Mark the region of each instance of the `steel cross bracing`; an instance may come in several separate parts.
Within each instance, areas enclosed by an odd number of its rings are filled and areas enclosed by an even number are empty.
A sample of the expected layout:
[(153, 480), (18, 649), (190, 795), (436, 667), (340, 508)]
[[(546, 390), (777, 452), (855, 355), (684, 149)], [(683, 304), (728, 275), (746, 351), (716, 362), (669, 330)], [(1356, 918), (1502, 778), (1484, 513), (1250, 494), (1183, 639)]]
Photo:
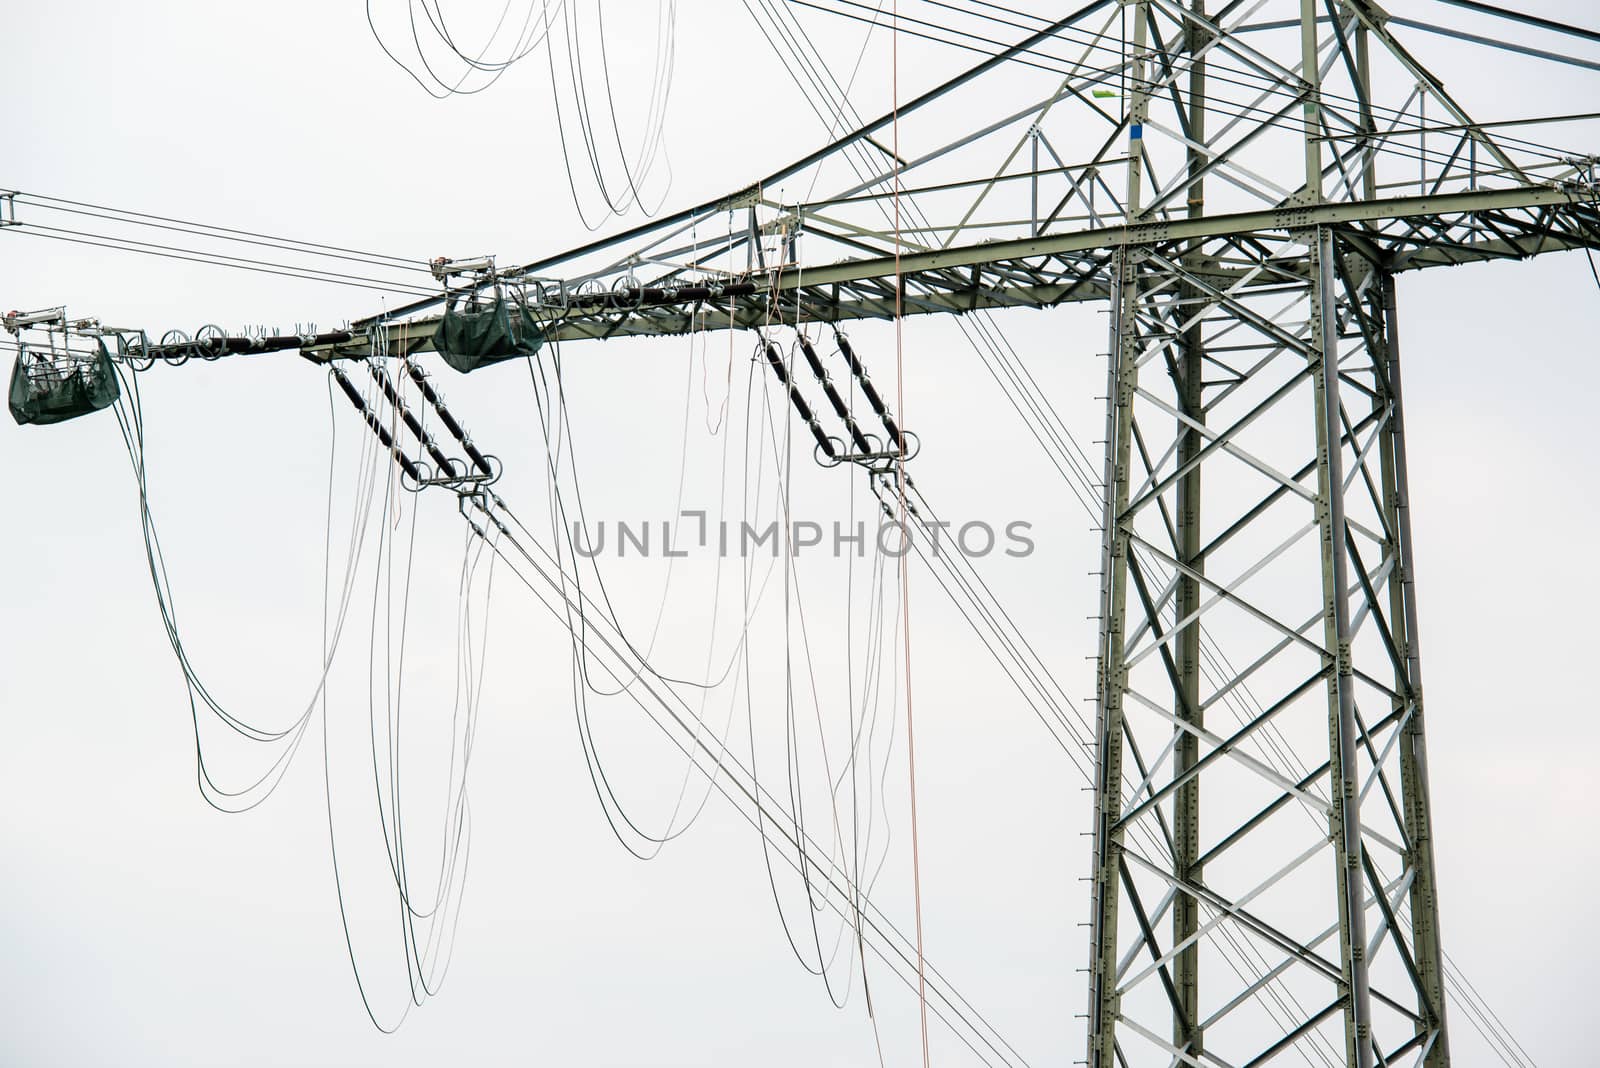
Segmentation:
[[(1600, 246), (1594, 156), (1541, 147), (1530, 130), (1600, 141), (1594, 129), (1550, 120), (1477, 123), (1390, 31), (1386, 14), (1367, 0), (1100, 0), (743, 191), (499, 277), (543, 318), (547, 337), (569, 340), (874, 317), (959, 312), (1105, 299), (1110, 312), (1087, 1056), (1094, 1068), (1134, 1065), (1245, 1066), (1297, 1054), (1310, 1063), (1444, 1065), (1449, 1052), (1428, 794), (1394, 281), (1400, 271)], [(311, 350), (319, 358), (409, 353), (431, 346), (430, 301), (389, 314), (391, 328)], [(953, 138), (951, 115), (981, 116)]]
[[(1250, 1063), (1280, 1050), (1259, 1036), (1276, 1033), (1282, 1045), (1332, 1043), (1348, 1064), (1392, 1063), (1413, 1050), (1424, 1063), (1444, 1063), (1443, 1010), (1412, 591), (1392, 277), (1344, 245), (1327, 226), (1286, 235), (1260, 251), (1260, 285), (1232, 293), (1154, 251), (1121, 254), (1111, 395), (1099, 714), (1091, 1015), (1095, 1064), (1115, 1064), (1114, 1041), (1133, 1064), (1153, 1053), (1188, 1063)], [(1233, 977), (1202, 940), (1212, 932), (1254, 944), (1280, 982), (1276, 1000), (1254, 999), (1262, 981)]]

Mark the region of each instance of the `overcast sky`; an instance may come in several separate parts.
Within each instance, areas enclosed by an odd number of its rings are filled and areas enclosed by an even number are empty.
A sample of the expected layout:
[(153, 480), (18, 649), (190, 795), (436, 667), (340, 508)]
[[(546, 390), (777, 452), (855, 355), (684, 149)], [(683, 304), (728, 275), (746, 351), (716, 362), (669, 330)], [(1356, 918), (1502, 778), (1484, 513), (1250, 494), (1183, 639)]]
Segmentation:
[[(53, 428), (0, 426), (7, 612), (0, 613), (0, 849), (1, 1062), (8, 1064), (873, 1064), (878, 1053), (859, 984), (842, 1010), (790, 953), (755, 833), (715, 796), (691, 830), (644, 864), (618, 846), (596, 801), (574, 723), (566, 634), (505, 574), (496, 574), (471, 785), (472, 857), (448, 983), (389, 1036), (372, 1027), (353, 980), (329, 858), (320, 721), (270, 801), (244, 816), (212, 811), (196, 791), (194, 729), (145, 569), (134, 482), (110, 413)], [(1600, 523), (1593, 452), (1600, 291), (1580, 254), (1404, 276), (1399, 292), (1444, 946), (1537, 1064), (1585, 1064), (1600, 840), (1586, 820), (1600, 730), (1590, 627), (1600, 584), (1584, 550)], [(536, 53), (482, 94), (434, 101), (383, 56), (358, 5), (33, 3), (5, 16), (3, 187), (422, 259), (490, 253), (521, 263), (585, 241), (561, 166), (543, 59)], [(928, 955), (1032, 1065), (1065, 1065), (1081, 1057), (1089, 795), (930, 582), (911, 572), (923, 900)], [(223, 704), (258, 722), (285, 723), (304, 707), (318, 676), (331, 404), (325, 373), (287, 354), (156, 369), (142, 377), (151, 490), (189, 653)], [(1077, 699), (1091, 694), (1097, 537), (950, 323), (908, 323), (904, 411), (926, 444), (916, 475), (949, 517), (1032, 523), (1037, 552), (985, 561), (985, 575)], [(568, 391), (588, 513), (616, 520), (671, 518), (688, 416), (686, 502), (716, 504), (721, 392), (738, 424), (751, 339), (719, 336), (570, 347)], [(740, 3), (681, 3), (660, 193), (670, 208), (738, 187), (817, 146), (824, 136)], [(0, 233), (0, 308), (51, 306), (147, 329), (338, 321), (378, 310), (380, 294)], [(418, 524), (407, 712), (429, 738), (453, 691), (461, 524), (444, 495), (405, 500), (397, 538)], [(1106, 320), (1091, 307), (1003, 315), (1011, 339), (1085, 446), (1100, 435)], [(1412, 47), (1481, 119), (1592, 110), (1600, 75), (1484, 59), (1467, 45), (1419, 36)], [(543, 450), (528, 372), (514, 364), (442, 382), (453, 410), (508, 467), (502, 495), (531, 514), (544, 506)], [(368, 722), (369, 569), (345, 657), (330, 675), (333, 784), (352, 855), (374, 848), (361, 746)], [(680, 784), (681, 760), (616, 702), (598, 704), (599, 732), (622, 790), (659, 827)], [(383, 886), (352, 878), (353, 937), (379, 1020), (393, 1022), (407, 1000)], [(623, 128), (647, 111), (655, 3), (608, 4)], [(695, 559), (676, 572), (661, 641), (666, 660), (701, 670), (715, 566)], [(874, 899), (909, 930), (911, 898), (902, 734), (875, 815), (893, 829)], [(804, 16), (837, 71), (862, 58), (858, 110), (885, 108), (887, 37), (814, 12)], [(917, 1058), (916, 1001), (886, 973), (873, 976), (877, 1031), (888, 1064)], [(620, 615), (647, 634), (663, 596), (664, 560), (609, 562)], [(338, 398), (334, 524), (349, 522), (361, 429)], [(828, 517), (868, 505), (842, 471), (795, 474)], [(907, 49), (900, 77), (908, 94), (969, 62), (960, 53)], [(813, 596), (820, 634), (842, 632), (841, 570), (820, 565)], [(864, 325), (855, 332), (879, 382), (893, 382), (892, 332)], [(1457, 1064), (1487, 1063), (1488, 1050), (1456, 1017)], [(1579, 23), (1594, 17), (1579, 0), (1518, 5)], [(936, 1028), (937, 1061), (969, 1064), (970, 1054)]]

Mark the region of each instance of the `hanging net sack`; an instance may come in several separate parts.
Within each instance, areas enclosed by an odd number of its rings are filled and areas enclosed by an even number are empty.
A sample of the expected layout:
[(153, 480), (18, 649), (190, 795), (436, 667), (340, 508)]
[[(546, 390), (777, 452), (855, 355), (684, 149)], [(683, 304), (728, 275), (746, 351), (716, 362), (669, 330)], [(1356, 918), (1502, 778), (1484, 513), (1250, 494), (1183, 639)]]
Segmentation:
[(19, 351), (10, 380), (9, 405), (12, 416), (18, 424), (54, 424), (109, 407), (120, 397), (120, 386), (108, 351), (102, 340), (96, 354)]
[(434, 347), (452, 368), (462, 372), (469, 372), (479, 367), (509, 359), (536, 354), (543, 344), (543, 334), (525, 306), (497, 293), (493, 300), (484, 304), (458, 309), (453, 298), (449, 302), (434, 337)]

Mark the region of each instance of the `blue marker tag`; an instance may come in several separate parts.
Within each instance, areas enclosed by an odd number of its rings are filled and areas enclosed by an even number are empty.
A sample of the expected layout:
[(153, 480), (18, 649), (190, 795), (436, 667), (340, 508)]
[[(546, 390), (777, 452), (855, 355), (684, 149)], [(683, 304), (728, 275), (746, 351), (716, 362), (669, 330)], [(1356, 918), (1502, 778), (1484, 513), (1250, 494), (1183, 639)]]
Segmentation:
[(1131, 124), (1129, 134), (1131, 139), (1142, 139), (1142, 124), (1136, 124)]

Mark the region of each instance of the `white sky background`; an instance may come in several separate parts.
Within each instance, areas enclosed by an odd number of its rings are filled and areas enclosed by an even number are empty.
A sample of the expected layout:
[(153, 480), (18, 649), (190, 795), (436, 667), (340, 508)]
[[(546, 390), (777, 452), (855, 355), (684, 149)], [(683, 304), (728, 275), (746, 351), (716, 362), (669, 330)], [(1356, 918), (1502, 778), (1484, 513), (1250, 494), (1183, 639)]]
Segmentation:
[[(450, 982), (391, 1037), (370, 1027), (351, 981), (329, 867), (319, 751), (308, 746), (271, 802), (247, 816), (209, 810), (194, 789), (193, 733), (144, 570), (132, 479), (110, 415), (49, 429), (0, 423), (7, 611), (0, 613), (0, 850), (0, 1062), (11, 1064), (870, 1064), (877, 1060), (859, 989), (842, 1012), (793, 960), (776, 919), (754, 835), (713, 800), (706, 819), (649, 865), (631, 860), (610, 836), (595, 802), (573, 728), (564, 636), (508, 582), (497, 588), (486, 695), (472, 772), (473, 857)], [(1583, 1064), (1599, 845), (1584, 816), (1600, 733), (1591, 683), (1591, 610), (1600, 587), (1582, 552), (1600, 521), (1592, 453), (1600, 292), (1579, 255), (1403, 276), (1400, 296), (1444, 944), (1539, 1065)], [(479, 96), (430, 101), (379, 52), (357, 4), (32, 4), (5, 14), (3, 186), (401, 255), (496, 255), (524, 262), (585, 240), (566, 189), (539, 55)], [(1087, 796), (925, 578), (911, 572), (927, 952), (1033, 1065), (1064, 1065), (1080, 1057)], [(225, 703), (265, 716), (302, 705), (316, 675), (329, 412), (323, 374), (289, 355), (156, 370), (143, 377), (152, 493), (192, 654)], [(1095, 539), (1006, 403), (948, 323), (908, 322), (905, 419), (929, 443), (917, 474), (953, 516), (1032, 520), (1042, 548), (1027, 562), (994, 558), (985, 573), (1078, 695), (1092, 692)], [(148, 328), (335, 321), (375, 311), (378, 295), (0, 234), (0, 307), (50, 306)], [(682, 3), (669, 136), (673, 208), (737, 187), (820, 144), (820, 130), (740, 4)], [(567, 350), (592, 514), (623, 518), (670, 515), (688, 342), (670, 339)], [(1104, 317), (1077, 308), (1006, 316), (1011, 337), (1085, 444), (1099, 436)], [(1548, 82), (1484, 63), (1464, 46), (1409, 34), (1414, 50), (1481, 119), (1598, 109), (1600, 76), (1571, 70)], [(537, 430), (524, 371), (510, 365), (442, 383), (453, 409), (510, 468), (505, 496), (539, 497)], [(915, 1059), (915, 1005), (884, 976), (875, 989), (889, 1063)], [(888, 794), (898, 837), (880, 888), (886, 909), (910, 918), (899, 747)], [(648, 622), (661, 588), (658, 562), (617, 572), (627, 614)], [(901, 60), (905, 96), (968, 62), (959, 54), (907, 48)], [(807, 16), (836, 69), (849, 70), (865, 27)], [(857, 107), (870, 116), (885, 108), (887, 36), (879, 34), (864, 64)], [(449, 608), (416, 637), (428, 675), (449, 668)], [(858, 329), (879, 384), (893, 383), (888, 331)], [(441, 570), (458, 561), (448, 499), (420, 502), (444, 537)], [(660, 774), (665, 749), (622, 751), (619, 776)], [(339, 714), (364, 725), (366, 690), (346, 677)], [(1527, 10), (1592, 23), (1586, 3), (1527, 3)], [(1488, 1056), (1458, 1015), (1459, 1064)], [(362, 434), (339, 398), (340, 442)], [(618, 27), (619, 41), (649, 44), (638, 24)], [(936, 1031), (940, 1063), (965, 1062)]]

